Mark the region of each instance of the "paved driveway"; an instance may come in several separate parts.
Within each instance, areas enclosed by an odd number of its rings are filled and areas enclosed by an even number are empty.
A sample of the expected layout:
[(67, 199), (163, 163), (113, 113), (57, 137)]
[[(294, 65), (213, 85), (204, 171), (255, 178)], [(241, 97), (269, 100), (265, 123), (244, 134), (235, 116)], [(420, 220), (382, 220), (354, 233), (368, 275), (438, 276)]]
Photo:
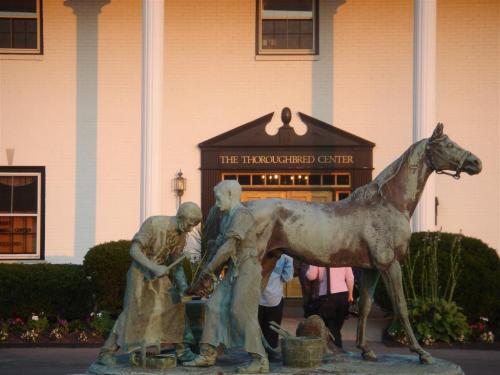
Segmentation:
[[(84, 374), (89, 366), (96, 358), (99, 349), (93, 348), (24, 348), (0, 349), (0, 375), (33, 375), (44, 374), (51, 375)], [(467, 375), (498, 375), (500, 371), (500, 351), (449, 349), (431, 349), (430, 351), (433, 356), (459, 364)], [(409, 354), (407, 348), (389, 348), (380, 343), (373, 342), (372, 346), (376, 353), (386, 353)], [(346, 341), (345, 346), (348, 351), (356, 351), (353, 341)]]

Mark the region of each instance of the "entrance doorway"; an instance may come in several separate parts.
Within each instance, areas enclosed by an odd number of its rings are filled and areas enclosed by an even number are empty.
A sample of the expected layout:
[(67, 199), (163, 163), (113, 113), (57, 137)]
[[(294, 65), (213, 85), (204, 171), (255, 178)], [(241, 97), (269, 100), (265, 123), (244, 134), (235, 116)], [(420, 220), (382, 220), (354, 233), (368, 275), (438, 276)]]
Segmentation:
[[(295, 200), (315, 202), (321, 203), (326, 202), (331, 202), (333, 197), (332, 191), (312, 191), (308, 190), (300, 191), (285, 191), (269, 190), (267, 191), (264, 190), (260, 191), (242, 191), (241, 197), (241, 201), (255, 200), (273, 198), (278, 198)], [(302, 296), (301, 286), (298, 277), (294, 277), (292, 280), (285, 284), (284, 293), (285, 298), (301, 298)], [(338, 199), (338, 194), (336, 194), (336, 198)]]

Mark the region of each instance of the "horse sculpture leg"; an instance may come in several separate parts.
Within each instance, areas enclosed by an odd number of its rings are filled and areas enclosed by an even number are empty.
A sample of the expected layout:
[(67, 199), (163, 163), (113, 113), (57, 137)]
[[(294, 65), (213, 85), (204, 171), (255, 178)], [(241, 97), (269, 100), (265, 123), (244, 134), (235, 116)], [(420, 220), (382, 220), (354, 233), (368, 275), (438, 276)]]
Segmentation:
[(363, 359), (376, 362), (377, 358), (375, 354), (368, 346), (366, 342), (366, 324), (368, 315), (371, 309), (373, 291), (376, 285), (379, 275), (378, 271), (374, 269), (363, 269), (360, 281), (360, 291), (359, 312), (359, 316), (357, 328), (357, 332), (356, 347), (362, 350), (362, 355)]
[(420, 346), (413, 332), (408, 316), (408, 310), (402, 287), (402, 281), (401, 268), (398, 261), (394, 261), (387, 270), (381, 271), (383, 279), (389, 293), (392, 297), (393, 307), (394, 311), (402, 323), (410, 343), (410, 350), (419, 354), (420, 360), (423, 363), (432, 363), (432, 356)]

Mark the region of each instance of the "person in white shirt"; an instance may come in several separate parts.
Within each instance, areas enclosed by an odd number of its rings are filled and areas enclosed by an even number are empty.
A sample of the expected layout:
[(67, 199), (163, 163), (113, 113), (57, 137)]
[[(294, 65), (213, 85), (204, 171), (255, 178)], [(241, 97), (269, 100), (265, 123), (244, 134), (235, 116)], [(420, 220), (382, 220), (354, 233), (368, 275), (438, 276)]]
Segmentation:
[(281, 325), (283, 313), (283, 285), (293, 278), (293, 259), (287, 255), (283, 254), (277, 262), (274, 269), (269, 278), (267, 286), (261, 295), (258, 314), (259, 323), (264, 337), (272, 348), (276, 348), (278, 345), (278, 334), (269, 328), (269, 325), (272, 320)]
[(334, 338), (334, 343), (338, 348), (342, 348), (342, 342), (341, 329), (348, 313), (349, 303), (353, 303), (353, 293), (354, 277), (351, 267), (343, 267), (329, 268), (313, 266), (310, 265), (306, 273), (307, 280), (319, 280), (319, 288), (317, 304), (317, 312), (331, 332)]

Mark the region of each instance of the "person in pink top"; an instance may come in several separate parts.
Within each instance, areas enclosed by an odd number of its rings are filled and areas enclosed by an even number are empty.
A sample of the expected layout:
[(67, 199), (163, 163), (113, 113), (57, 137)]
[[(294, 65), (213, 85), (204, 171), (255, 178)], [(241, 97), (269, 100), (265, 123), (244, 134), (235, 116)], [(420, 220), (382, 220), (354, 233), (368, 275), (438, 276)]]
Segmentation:
[(317, 305), (318, 307), (317, 313), (323, 320), (333, 335), (335, 344), (338, 348), (342, 348), (342, 342), (341, 329), (348, 313), (349, 303), (353, 303), (353, 295), (354, 277), (351, 267), (339, 267), (331, 268), (319, 267), (310, 265), (307, 270), (306, 277), (309, 280), (319, 280), (319, 288)]

